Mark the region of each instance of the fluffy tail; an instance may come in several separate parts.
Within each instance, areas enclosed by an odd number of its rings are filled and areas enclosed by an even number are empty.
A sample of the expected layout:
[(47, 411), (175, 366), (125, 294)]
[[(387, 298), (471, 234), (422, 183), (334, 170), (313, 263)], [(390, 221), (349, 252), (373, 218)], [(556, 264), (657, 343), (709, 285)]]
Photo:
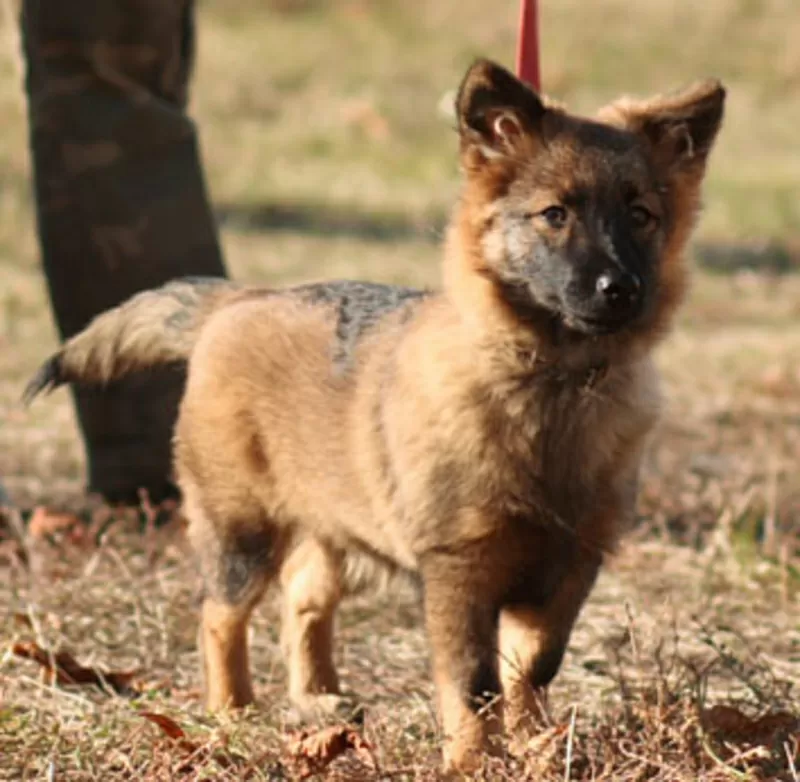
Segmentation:
[(201, 328), (212, 312), (247, 289), (224, 279), (199, 277), (175, 280), (157, 289), (139, 293), (118, 306), (100, 314), (82, 331), (67, 341), (62, 348), (45, 362), (28, 384), (23, 394), (23, 403), (28, 404), (42, 391), (48, 392), (65, 383), (76, 382), (92, 385), (102, 385), (133, 371), (155, 365), (187, 361)]

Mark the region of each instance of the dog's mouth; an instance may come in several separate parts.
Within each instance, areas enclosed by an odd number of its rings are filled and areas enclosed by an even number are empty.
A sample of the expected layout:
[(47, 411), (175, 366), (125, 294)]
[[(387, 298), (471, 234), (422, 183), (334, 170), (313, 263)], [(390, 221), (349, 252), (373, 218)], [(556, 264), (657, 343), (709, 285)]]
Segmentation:
[(570, 330), (588, 336), (605, 336), (619, 333), (634, 325), (638, 318), (639, 312), (634, 315), (612, 316), (601, 316), (573, 313), (565, 313), (561, 317), (564, 326)]
[(628, 323), (628, 319), (618, 320), (613, 320), (593, 318), (582, 318), (569, 325), (575, 329), (594, 336), (606, 335), (615, 333), (623, 329)]

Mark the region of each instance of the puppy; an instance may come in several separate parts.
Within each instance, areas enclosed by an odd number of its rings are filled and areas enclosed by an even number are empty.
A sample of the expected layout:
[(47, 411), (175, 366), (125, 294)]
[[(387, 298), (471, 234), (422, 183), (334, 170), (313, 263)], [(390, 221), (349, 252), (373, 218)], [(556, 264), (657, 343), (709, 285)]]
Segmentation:
[(220, 280), (183, 280), (137, 296), (96, 319), (43, 366), (26, 395), (67, 382), (103, 384), (136, 369), (171, 362), (187, 365), (188, 377), (175, 434), (175, 466), (206, 588), (200, 633), (208, 707), (239, 707), (253, 700), (247, 648), (247, 621), (270, 583), (279, 581), (284, 599), (283, 638), (292, 700), (308, 711), (335, 707), (340, 686), (332, 658), (334, 613), (342, 597), (387, 570), (409, 574), (421, 587), (448, 769), (472, 769), (503, 724), (516, 731), (533, 706), (535, 693), (557, 673), (576, 618), (603, 561), (633, 514), (642, 449), (659, 413), (658, 381), (649, 353), (667, 331), (686, 287), (685, 247), (697, 215), (706, 162), (722, 120), (725, 91), (716, 81), (644, 102), (622, 99), (588, 120), (549, 104), (502, 67), (482, 59), (468, 69), (456, 104), (463, 184), (447, 233), (441, 290), (425, 291), (360, 282), (331, 282), (277, 290), (244, 287)]

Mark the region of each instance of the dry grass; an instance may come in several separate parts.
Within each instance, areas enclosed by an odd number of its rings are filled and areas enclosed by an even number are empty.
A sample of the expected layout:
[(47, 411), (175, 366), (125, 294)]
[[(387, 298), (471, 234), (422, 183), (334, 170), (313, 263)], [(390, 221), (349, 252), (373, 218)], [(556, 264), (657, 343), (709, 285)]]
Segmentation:
[[(71, 649), (82, 664), (113, 672), (139, 671), (132, 681), (133, 694), (117, 695), (111, 688), (54, 686), (40, 677), (40, 666), (7, 653), (0, 663), (0, 732), (7, 750), (0, 764), (8, 778), (38, 779), (52, 767), (58, 779), (294, 778), (297, 767), (288, 748), (291, 737), (278, 648), (277, 605), (271, 601), (258, 613), (253, 632), (253, 659), (257, 674), (258, 708), (236, 718), (205, 717), (198, 699), (195, 621), (199, 586), (176, 520), (141, 530), (133, 513), (111, 523), (99, 509), (91, 535), (76, 542), (67, 532), (26, 539), (27, 566), (6, 569), (3, 600), (10, 607), (0, 631), (9, 646), (34, 641), (47, 650)], [(624, 779), (792, 779), (788, 757), (797, 762), (796, 684), (800, 638), (796, 625), (796, 597), (788, 593), (777, 566), (744, 567), (711, 547), (702, 552), (652, 541), (630, 546), (603, 576), (576, 630), (565, 665), (551, 692), (547, 716), (522, 759), (489, 763), (482, 779)], [(380, 599), (349, 603), (340, 622), (339, 663), (346, 686), (361, 695), (367, 708), (363, 736), (373, 749), (366, 762), (347, 755), (330, 768), (331, 779), (436, 779), (440, 741), (431, 707), (432, 690), (416, 601), (411, 594), (396, 594)], [(140, 714), (143, 710), (163, 714), (182, 726), (193, 747), (171, 743)], [(732, 717), (713, 708), (721, 703), (737, 708)], [(768, 714), (774, 725), (756, 722)]]
[[(646, 92), (675, 86), (705, 74), (719, 74), (731, 87), (729, 118), (713, 165), (699, 237), (694, 291), (675, 335), (660, 353), (671, 407), (648, 460), (638, 526), (585, 607), (560, 675), (552, 689), (548, 714), (523, 758), (488, 765), (482, 778), (494, 780), (798, 780), (798, 683), (800, 679), (800, 276), (800, 173), (796, 131), (800, 118), (800, 10), (794, 0), (629, 3), (628, 1), (542, 3), (544, 78), (550, 92), (588, 110), (621, 91)], [(210, 718), (200, 710), (194, 638), (199, 585), (176, 520), (167, 513), (113, 513), (81, 497), (82, 456), (67, 393), (59, 393), (24, 412), (15, 405), (24, 380), (56, 342), (36, 257), (19, 62), (8, 45), (0, 49), (0, 276), (0, 478), (21, 509), (0, 530), (0, 740), (0, 779), (284, 779), (300, 773), (290, 752), (274, 604), (263, 606), (253, 638), (259, 707), (238, 718)], [(202, 5), (200, 57), (193, 97), (228, 263), (237, 278), (279, 281), (350, 275), (416, 283), (436, 281), (440, 229), (456, 189), (454, 138), (436, 107), (474, 54), (512, 61), (517, 1), (440, 0), (429, 2), (278, 0), (219, 0)], [(344, 680), (368, 705), (363, 733), (372, 750), (344, 755), (326, 771), (330, 779), (436, 779), (440, 744), (434, 717), (425, 645), (413, 596), (394, 594), (348, 604), (342, 612), (338, 653)], [(81, 663), (111, 671), (138, 670), (132, 696), (93, 686), (54, 686), (40, 678), (38, 664), (11, 655), (13, 644), (34, 642), (51, 651), (67, 647)], [(31, 521), (31, 508), (44, 505), (66, 508), (85, 519), (76, 529)], [(187, 734), (173, 743), (141, 711), (169, 715)]]

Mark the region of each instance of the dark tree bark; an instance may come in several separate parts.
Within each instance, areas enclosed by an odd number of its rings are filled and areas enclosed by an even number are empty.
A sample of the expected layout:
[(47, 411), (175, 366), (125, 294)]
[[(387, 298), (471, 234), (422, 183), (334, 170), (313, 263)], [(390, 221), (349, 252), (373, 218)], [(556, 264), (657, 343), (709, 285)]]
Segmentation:
[[(22, 27), (27, 70), (26, 80), (40, 247), (54, 313), (62, 339), (79, 331), (98, 313), (143, 290), (187, 274), (224, 276), (225, 272), (201, 167), (196, 130), (185, 111), (193, 48), (193, 0), (23, 0)], [(170, 441), (183, 380), (180, 372), (159, 369), (113, 385), (104, 391), (73, 390), (74, 398), (87, 452), (89, 488), (114, 501), (135, 501), (138, 490), (145, 487), (155, 500), (172, 493)]]

